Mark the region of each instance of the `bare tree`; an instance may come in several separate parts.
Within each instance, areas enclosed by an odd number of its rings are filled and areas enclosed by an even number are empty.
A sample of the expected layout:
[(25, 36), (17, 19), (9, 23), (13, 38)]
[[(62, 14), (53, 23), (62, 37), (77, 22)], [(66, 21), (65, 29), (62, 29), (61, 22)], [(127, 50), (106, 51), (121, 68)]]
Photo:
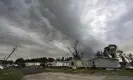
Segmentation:
[(130, 53), (126, 56), (125, 56), (127, 59), (129, 63), (131, 63), (133, 59), (133, 57), (132, 53)]
[(133, 60), (133, 56), (132, 53), (128, 53), (130, 54), (128, 56), (131, 61)]
[(102, 57), (103, 57), (103, 55), (102, 51), (98, 51), (96, 54), (96, 56), (97, 58)]
[(126, 63), (125, 54), (122, 52), (124, 51), (119, 51), (120, 54), (119, 55), (124, 63), (125, 61)]
[(79, 43), (76, 39), (76, 42), (75, 40), (72, 46), (72, 48), (67, 47), (69, 48), (67, 49), (71, 52), (69, 53), (72, 53), (74, 59), (79, 60), (83, 57), (83, 52), (80, 50)]

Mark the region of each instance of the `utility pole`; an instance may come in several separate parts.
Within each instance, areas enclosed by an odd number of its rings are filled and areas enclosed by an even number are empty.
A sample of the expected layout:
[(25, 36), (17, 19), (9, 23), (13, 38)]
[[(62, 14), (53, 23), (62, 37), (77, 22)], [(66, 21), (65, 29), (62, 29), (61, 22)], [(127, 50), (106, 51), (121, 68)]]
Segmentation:
[(7, 59), (6, 58), (6, 56), (5, 56), (3, 60)]
[(10, 56), (14, 53), (17, 48), (17, 45), (15, 48), (14, 47), (12, 51), (5, 60), (6, 62), (8, 60)]

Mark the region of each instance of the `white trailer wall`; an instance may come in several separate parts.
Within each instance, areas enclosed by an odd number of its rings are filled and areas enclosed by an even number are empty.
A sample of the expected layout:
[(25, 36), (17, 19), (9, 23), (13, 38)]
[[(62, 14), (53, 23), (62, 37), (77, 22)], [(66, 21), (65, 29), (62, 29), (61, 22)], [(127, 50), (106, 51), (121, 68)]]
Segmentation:
[(69, 62), (65, 61), (56, 61), (51, 63), (53, 67), (59, 67), (68, 66), (69, 68)]
[(69, 67), (88, 67), (88, 65), (87, 61), (81, 60), (71, 60), (69, 64), (70, 64)]
[[(92, 66), (93, 64), (94, 63), (97, 68), (119, 68), (120, 66), (119, 61), (117, 60), (112, 59), (100, 58), (96, 58), (98, 59), (91, 60), (89, 61), (89, 65)], [(93, 63), (93, 61), (94, 61), (94, 62)]]

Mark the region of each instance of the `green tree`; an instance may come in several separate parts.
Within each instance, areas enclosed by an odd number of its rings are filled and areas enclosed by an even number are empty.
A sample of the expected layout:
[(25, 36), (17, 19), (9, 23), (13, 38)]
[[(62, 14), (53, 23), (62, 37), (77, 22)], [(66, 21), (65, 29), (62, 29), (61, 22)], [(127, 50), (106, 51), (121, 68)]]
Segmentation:
[(61, 59), (60, 58), (56, 58), (56, 61), (61, 61)]
[(62, 57), (61, 61), (64, 61), (65, 59), (66, 58)]
[(18, 58), (20, 59), (16, 59), (15, 63), (20, 67), (25, 67), (25, 60), (22, 58)]
[(48, 62), (52, 62), (56, 59), (53, 58), (48, 58)]

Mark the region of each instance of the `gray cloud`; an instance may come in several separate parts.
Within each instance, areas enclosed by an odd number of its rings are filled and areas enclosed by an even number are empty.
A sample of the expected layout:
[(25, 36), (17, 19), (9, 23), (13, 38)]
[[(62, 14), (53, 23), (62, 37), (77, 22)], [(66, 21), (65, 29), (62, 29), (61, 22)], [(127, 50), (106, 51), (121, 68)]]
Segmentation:
[[(131, 25), (133, 24), (132, 19), (132, 12), (133, 14), (132, 5), (132, 0), (99, 0), (101, 1), (95, 0), (83, 0), (85, 1), (79, 0), (26, 0), (0, 0), (0, 49), (1, 49), (0, 53), (1, 57), (0, 58), (3, 59), (3, 57), (9, 53), (14, 45), (18, 45), (19, 47), (15, 54), (10, 58), (14, 59), (17, 57), (32, 58), (30, 57), (52, 56), (67, 56), (70, 54), (67, 49), (66, 47), (71, 45), (72, 40), (79, 40), (81, 44), (84, 48), (86, 55), (88, 56), (98, 50), (104, 49), (103, 48), (103, 47), (110, 43), (114, 43), (120, 46), (120, 48), (126, 51), (132, 51), (132, 47), (131, 49), (127, 48), (133, 46), (128, 42), (132, 42), (132, 29), (133, 29)], [(123, 46), (127, 46), (128, 47), (123, 47)]]

